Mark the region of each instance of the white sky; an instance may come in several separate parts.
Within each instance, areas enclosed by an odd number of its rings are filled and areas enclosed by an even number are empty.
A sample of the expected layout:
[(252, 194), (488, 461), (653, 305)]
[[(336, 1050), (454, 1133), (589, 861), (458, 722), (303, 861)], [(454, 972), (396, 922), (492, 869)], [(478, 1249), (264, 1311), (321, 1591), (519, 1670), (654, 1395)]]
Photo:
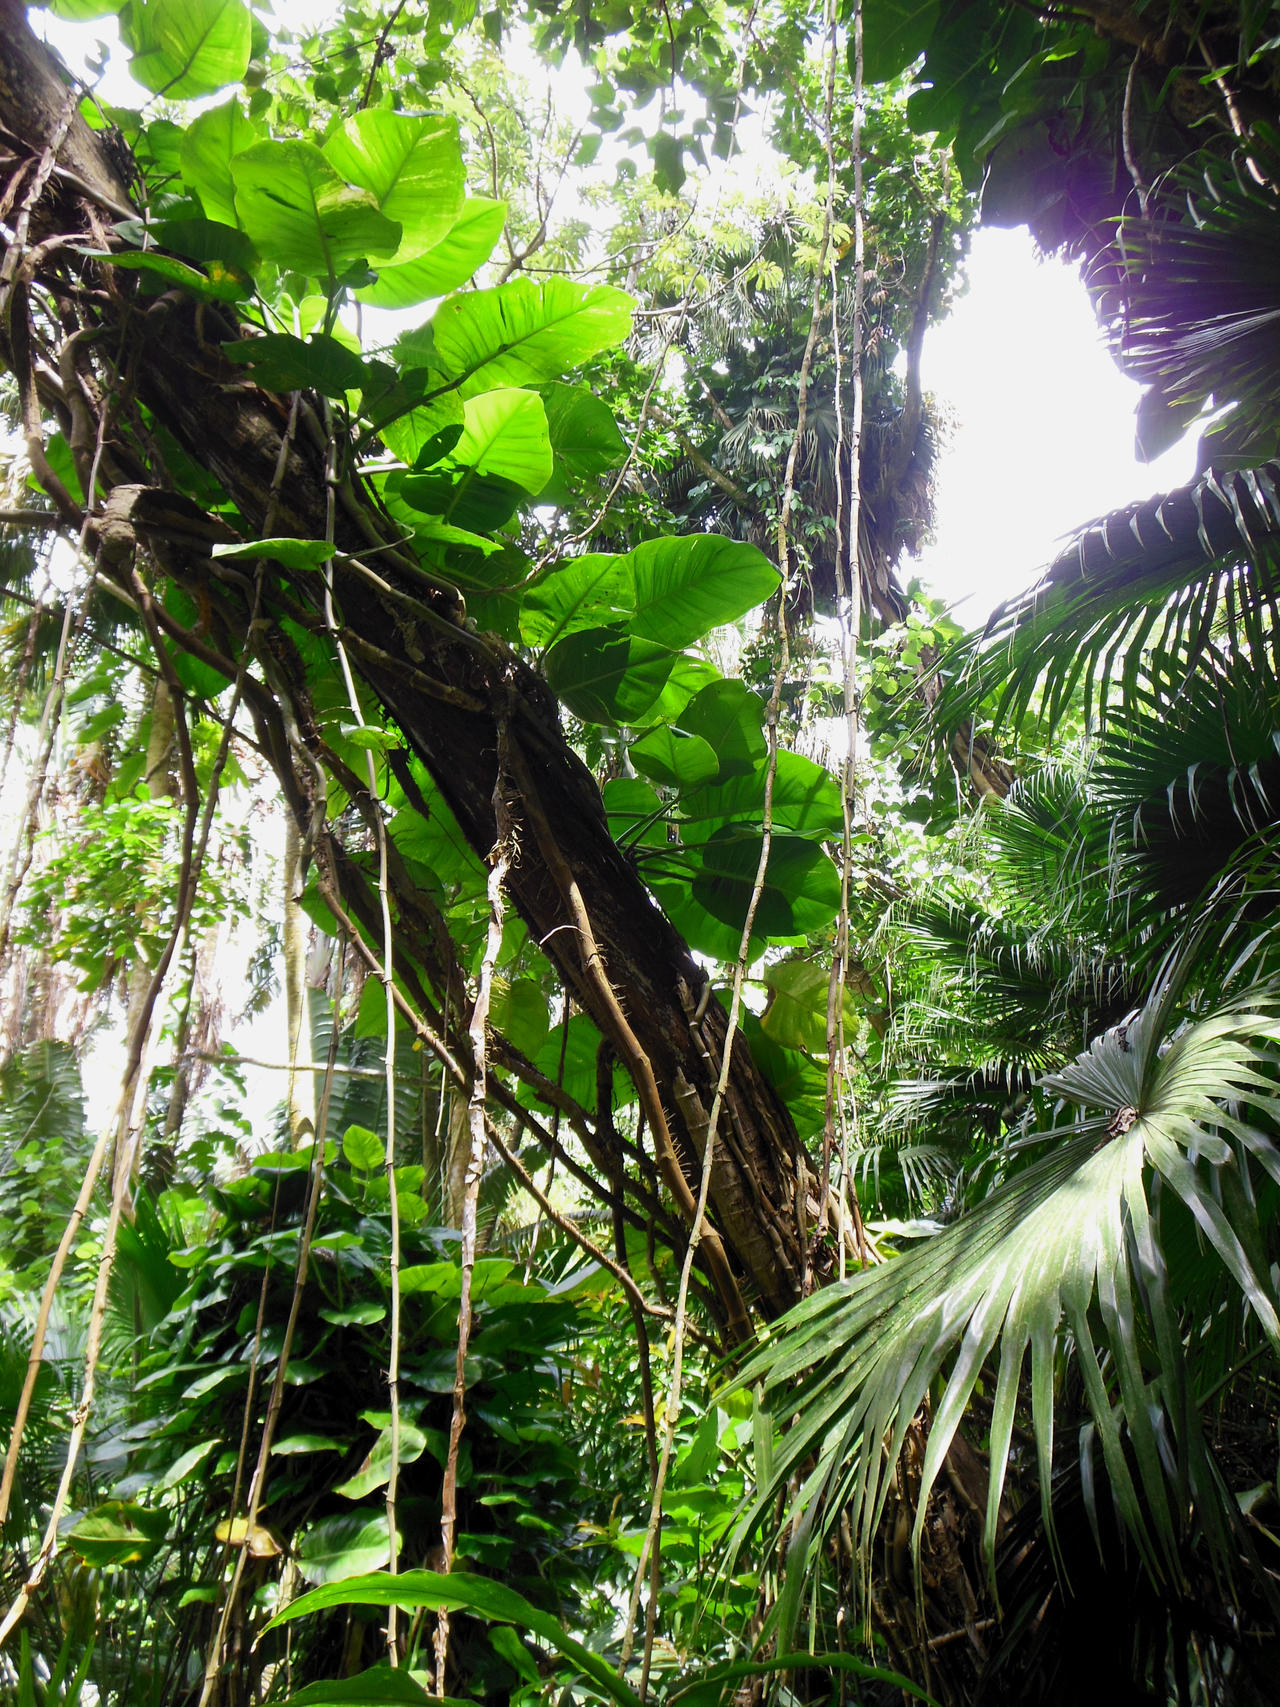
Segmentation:
[(955, 411), (956, 431), (940, 467), (936, 540), (913, 569), (953, 606), (961, 624), (978, 625), (995, 605), (1032, 584), (1066, 535), (1106, 511), (1185, 482), (1194, 474), (1195, 436), (1191, 435), (1153, 464), (1143, 465), (1133, 456), (1134, 414), (1140, 388), (1119, 371), (1104, 346), (1084, 286), (1071, 266), (1037, 260), (1028, 231), (983, 229), (974, 234), (968, 270), (970, 289), (947, 320), (928, 333), (922, 362), (924, 385)]

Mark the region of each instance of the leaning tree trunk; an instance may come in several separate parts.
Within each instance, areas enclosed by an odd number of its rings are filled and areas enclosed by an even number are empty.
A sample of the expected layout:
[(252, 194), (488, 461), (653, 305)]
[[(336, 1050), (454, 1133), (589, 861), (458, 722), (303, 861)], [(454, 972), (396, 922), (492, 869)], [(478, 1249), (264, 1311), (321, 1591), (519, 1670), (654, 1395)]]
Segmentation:
[[(140, 608), (155, 632), (236, 677), (311, 854), (348, 910), (376, 942), (376, 904), (355, 863), (344, 859), (323, 824), (324, 774), (333, 772), (291, 633), (301, 626), (333, 644), (326, 613), (268, 565), (254, 582), (209, 557), (225, 527), (172, 490), (146, 422), (156, 422), (227, 490), (247, 532), (333, 539), (347, 559), (372, 552), (377, 577), (335, 559), (336, 625), (353, 664), (435, 781), (476, 854), (487, 859), (498, 835), (493, 802), (500, 746), (509, 756), (504, 783), (520, 850), (506, 883), (512, 901), (568, 991), (636, 1081), (655, 1154), (648, 1166), (650, 1206), (657, 1180), (687, 1221), (726, 1027), (719, 1003), (702, 1004), (707, 978), (610, 835), (597, 785), (562, 733), (557, 704), (542, 679), (496, 637), (469, 631), (463, 610), (396, 549), (395, 533), (356, 477), (334, 487), (325, 474), (332, 447), (322, 401), (300, 394), (292, 403), (254, 386), (220, 349), (240, 332), (229, 310), (174, 294), (141, 300), (128, 277), (77, 252), (110, 243), (110, 221), (132, 211), (121, 163), (82, 122), (48, 53), (30, 33), (18, 0), (0, 0), (0, 210), (6, 241), (0, 271), (0, 357), (19, 382), (29, 454), (70, 523), (81, 526), (101, 572)], [(738, 1286), (769, 1316), (799, 1296), (813, 1176), (786, 1109), (738, 1038), (717, 1138), (704, 1260), (732, 1332), (746, 1329)], [(430, 899), (416, 888), (392, 848), (391, 877), (406, 966), (421, 973), (422, 995), (451, 1038), (464, 1034), (452, 947)], [(86, 519), (45, 466), (40, 421), (53, 416), (63, 428), (85, 474), (96, 449), (100, 492)], [(148, 558), (193, 594), (200, 620), (187, 629), (151, 599), (139, 565)], [(598, 1167), (638, 1169), (603, 1109), (591, 1135)], [(343, 782), (359, 801), (358, 779)], [(48, 306), (33, 316), (33, 294)]]

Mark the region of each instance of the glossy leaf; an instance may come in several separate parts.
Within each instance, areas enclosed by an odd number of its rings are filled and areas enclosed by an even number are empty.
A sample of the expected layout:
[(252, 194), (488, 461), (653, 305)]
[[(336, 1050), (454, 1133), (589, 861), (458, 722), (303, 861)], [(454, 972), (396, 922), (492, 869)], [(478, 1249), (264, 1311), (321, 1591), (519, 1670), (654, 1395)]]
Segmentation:
[(213, 558), (223, 560), (251, 560), (268, 558), (291, 570), (317, 569), (335, 556), (336, 546), (326, 541), (279, 537), (214, 545), (211, 552)]
[(627, 556), (635, 587), (633, 634), (679, 650), (691, 645), (717, 627), (733, 621), (770, 597), (780, 583), (777, 570), (755, 547), (714, 535), (700, 535), (687, 538), (663, 538), (645, 542)]
[(677, 788), (696, 787), (717, 775), (720, 769), (717, 754), (709, 743), (699, 736), (682, 734), (667, 726), (660, 726), (630, 745), (629, 755), (636, 770), (654, 780)]
[[(388, 1426), (383, 1428), (362, 1463), (351, 1477), (334, 1486), (333, 1492), (351, 1500), (362, 1500), (386, 1485), (390, 1477), (394, 1457), (392, 1449), (392, 1429)], [(422, 1430), (403, 1416), (400, 1421), (398, 1462), (402, 1465), (417, 1462), (426, 1446), (428, 1440)]]
[(351, 186), (341, 179), (314, 143), (298, 140), (258, 142), (232, 159), (230, 168), (238, 220), (266, 261), (323, 280), (341, 275), (356, 262), (393, 254), (400, 241), (401, 227), (382, 213), (370, 192)]
[(220, 262), (248, 277), (259, 262), (257, 251), (247, 235), (232, 225), (210, 219), (184, 218), (167, 218), (152, 223), (150, 230), (155, 242), (185, 257), (205, 264)]
[[(691, 876), (678, 882), (659, 877), (652, 884), (665, 910), (693, 947), (718, 959), (735, 960), (758, 868), (762, 837), (751, 828), (722, 828), (704, 846), (686, 851)], [(797, 943), (830, 924), (839, 908), (839, 872), (818, 846), (802, 838), (780, 834), (773, 837), (770, 860), (753, 925), (751, 944), (753, 956), (770, 943)]]
[[(939, 18), (939, 0), (866, 0), (863, 21), (864, 77), (868, 83), (882, 82), (899, 75), (913, 64), (929, 45)], [(850, 63), (853, 50), (850, 40)]]
[(633, 609), (633, 584), (625, 558), (607, 554), (591, 553), (570, 559), (530, 587), (521, 601), (520, 626), (522, 640), (532, 647), (545, 647), (576, 630), (607, 625), (629, 616)]
[(358, 1124), (352, 1124), (343, 1132), (342, 1151), (347, 1162), (354, 1168), (367, 1171), (380, 1167), (385, 1159), (385, 1146), (383, 1140), (367, 1128)]
[(466, 283), (490, 257), (506, 222), (507, 203), (486, 198), (468, 197), (463, 202), (461, 212), (446, 234), (428, 250), (413, 261), (378, 267), (376, 281), (355, 291), (358, 300), (369, 305), (389, 309), (405, 308), (443, 295)]
[(343, 397), (347, 391), (362, 390), (366, 376), (364, 365), (359, 356), (333, 337), (314, 333), (307, 341), (284, 333), (268, 333), (257, 337), (242, 339), (223, 345), (224, 352), (230, 360), (252, 368), (254, 379), (266, 389), (279, 392), (305, 389), (317, 391), (326, 396)]
[(620, 344), (630, 331), (632, 299), (610, 285), (583, 286), (557, 277), (537, 284), (524, 277), (493, 288), (452, 298), (440, 307), (431, 323), (436, 355), (465, 398), (501, 385), (522, 385), (561, 376), (600, 352)]
[(511, 480), (531, 494), (538, 494), (552, 473), (552, 453), (546, 412), (541, 398), (533, 391), (501, 388), (464, 401), (464, 426), (453, 452), (455, 461), (486, 475), (494, 475)]
[(535, 979), (520, 978), (510, 981), (496, 981), (491, 997), (490, 1016), (493, 1028), (505, 1037), (530, 1060), (535, 1058), (547, 1040), (550, 1023), (547, 994)]
[(398, 262), (413, 262), (439, 243), (455, 224), (462, 210), (465, 177), (456, 119), (436, 116), (415, 116), (370, 106), (352, 115), (327, 137), (323, 154), (340, 177), (370, 192), (382, 213), (400, 226), (403, 234), (395, 255)]
[(168, 1535), (170, 1514), (164, 1511), (151, 1511), (131, 1501), (110, 1500), (79, 1518), (65, 1536), (66, 1545), (87, 1565), (96, 1569), (147, 1564), (156, 1557)]
[(627, 615), (630, 634), (678, 651), (697, 642), (714, 628), (736, 620), (772, 594), (778, 586), (778, 572), (756, 548), (712, 534), (650, 540), (623, 556), (589, 555), (572, 559), (547, 575), (526, 594), (521, 616), (522, 635), (530, 645), (545, 645), (573, 632), (606, 624), (616, 616)]
[(548, 683), (573, 714), (588, 723), (633, 723), (640, 719), (658, 695), (672, 670), (673, 656), (668, 648), (633, 636), (620, 627), (586, 629), (567, 636), (550, 649), (544, 664)]
[(347, 1678), (310, 1684), (285, 1698), (282, 1707), (441, 1707), (442, 1698), (432, 1695), (405, 1669), (381, 1664)]
[(198, 197), (208, 219), (230, 226), (238, 225), (231, 159), (263, 139), (261, 127), (244, 114), (237, 96), (222, 104), (197, 115), (183, 131), (180, 147), (181, 170), (186, 186)]
[(206, 96), (242, 79), (251, 54), (252, 17), (242, 0), (133, 0), (128, 10), (126, 40), (132, 51), (130, 72), (144, 88), (172, 99)]
[(679, 714), (677, 727), (687, 734), (700, 737), (715, 751), (720, 776), (724, 778), (751, 774), (766, 755), (766, 742), (763, 729), (764, 703), (745, 683), (735, 680), (721, 680), (699, 691)]
[(390, 1553), (386, 1515), (371, 1517), (366, 1513), (354, 1512), (324, 1519), (309, 1528), (297, 1551), (297, 1564), (303, 1579), (314, 1585), (336, 1585), (387, 1565)]
[(625, 458), (627, 447), (612, 412), (606, 403), (585, 386), (572, 386), (553, 381), (537, 387), (545, 405), (552, 448), (570, 473), (593, 478), (620, 465)]
[[(783, 1048), (813, 1053), (825, 1053), (830, 975), (829, 969), (819, 961), (798, 959), (779, 962), (766, 968), (763, 979), (771, 995), (760, 1022), (765, 1033)], [(842, 991), (842, 1000), (846, 1037), (853, 1038), (858, 1012), (848, 991)]]
[(119, 268), (150, 273), (169, 286), (185, 290), (202, 299), (228, 302), (240, 301), (253, 293), (253, 281), (238, 269), (214, 266), (202, 271), (174, 257), (155, 250), (129, 250), (118, 251), (82, 251), (91, 258)]
[(666, 808), (653, 788), (639, 778), (613, 778), (605, 784), (602, 793), (613, 837), (621, 844), (665, 849), (669, 844), (665, 819)]
[[(843, 834), (844, 813), (840, 786), (827, 770), (802, 755), (785, 750), (778, 752), (772, 798), (772, 821), (775, 828), (799, 834), (830, 839)], [(685, 835), (699, 837), (718, 826), (735, 822), (759, 822), (764, 814), (765, 772), (763, 765), (746, 776), (734, 777), (683, 796), (680, 813), (690, 828)]]
[[(829, 925), (839, 907), (839, 877), (831, 861), (811, 842), (794, 836), (776, 835), (772, 838), (768, 868), (755, 919), (755, 935), (777, 941), (787, 936), (808, 935)], [(762, 843), (760, 835), (730, 828), (719, 832), (700, 848), (701, 870), (694, 876), (692, 895), (716, 917), (740, 930), (745, 920), (748, 899), (755, 880)]]
[(464, 1611), (480, 1619), (513, 1625), (530, 1631), (571, 1662), (618, 1707), (639, 1707), (638, 1697), (601, 1657), (566, 1634), (559, 1621), (504, 1585), (463, 1572), (444, 1575), (418, 1569), (393, 1576), (381, 1571), (305, 1594), (277, 1615), (269, 1627), (331, 1607), (352, 1605), (395, 1606), (413, 1609)]

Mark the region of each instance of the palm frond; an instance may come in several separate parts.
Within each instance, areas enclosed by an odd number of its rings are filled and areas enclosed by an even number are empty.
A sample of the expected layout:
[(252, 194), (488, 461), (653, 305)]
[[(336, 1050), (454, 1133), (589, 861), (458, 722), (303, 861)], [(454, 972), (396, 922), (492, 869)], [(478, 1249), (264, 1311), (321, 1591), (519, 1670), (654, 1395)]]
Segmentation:
[[(1229, 1578), (1238, 1544), (1236, 1515), (1204, 1438), (1195, 1370), (1162, 1238), (1166, 1199), (1178, 1204), (1194, 1224), (1214, 1278), (1228, 1282), (1257, 1331), (1280, 1350), (1280, 1319), (1267, 1256), (1275, 1240), (1259, 1219), (1259, 1185), (1280, 1181), (1280, 1152), (1262, 1127), (1275, 1121), (1280, 1032), (1275, 993), (1249, 996), (1177, 1026), (1176, 1019), (1189, 957), (1167, 971), (1137, 1019), (1104, 1034), (1068, 1068), (1041, 1081), (1044, 1092), (1081, 1111), (1075, 1120), (1036, 1135), (1046, 1153), (959, 1220), (905, 1255), (798, 1305), (741, 1374), (741, 1385), (760, 1385), (764, 1407), (798, 1419), (758, 1456), (758, 1484), (736, 1530), (736, 1545), (768, 1518), (789, 1483), (793, 1572), (810, 1565), (829, 1527), (846, 1511), (861, 1557), (867, 1560), (907, 1432), (924, 1411), (928, 1436), (912, 1538), (917, 1557), (932, 1488), (980, 1379), (991, 1381), (986, 1549), (992, 1571), (1015, 1420), (1028, 1417), (1035, 1439), (1044, 1524), (1051, 1536), (1055, 1441), (1064, 1422), (1089, 1421), (1096, 1436), (1118, 1519), (1153, 1577), (1180, 1581), (1179, 1550), (1194, 1527), (1220, 1572)], [(1081, 1394), (1081, 1417), (1063, 1416), (1063, 1382), (1068, 1371)]]
[(1280, 158), (1264, 133), (1226, 172), (1220, 167), (1198, 181), (1182, 173), (1167, 181), (1165, 199), (1175, 217), (1128, 218), (1120, 222), (1121, 302), (1114, 326), (1122, 365), (1152, 389), (1139, 414), (1140, 448), (1158, 453), (1201, 409), (1218, 412), (1205, 434), (1209, 458), (1217, 467), (1256, 466), (1280, 453), (1280, 425), (1274, 408), (1280, 373), (1280, 209), (1274, 187)]
[(996, 609), (983, 630), (958, 643), (942, 661), (946, 680), (936, 707), (936, 728), (947, 731), (984, 712), (999, 727), (1018, 726), (1034, 711), (1052, 731), (1080, 692), (1088, 714), (1102, 715), (1134, 695), (1152, 651), (1179, 660), (1185, 672), (1196, 668), (1221, 632), (1232, 652), (1264, 657), (1277, 645), (1277, 567), (1280, 562), (1280, 465), (1268, 464), (1253, 470), (1206, 474), (1189, 486), (1125, 507), (1088, 525), (1059, 556), (1032, 590)]
[(1113, 889), (1130, 897), (1130, 905), (1151, 917), (1151, 903), (1168, 912), (1199, 902), (1251, 850), (1268, 850), (1274, 863), (1273, 837), (1280, 818), (1280, 677), (1269, 654), (1230, 657), (1211, 646), (1188, 676), (1173, 659), (1153, 659), (1149, 676), (1111, 720), (1090, 778), (1092, 798), (1113, 850)]

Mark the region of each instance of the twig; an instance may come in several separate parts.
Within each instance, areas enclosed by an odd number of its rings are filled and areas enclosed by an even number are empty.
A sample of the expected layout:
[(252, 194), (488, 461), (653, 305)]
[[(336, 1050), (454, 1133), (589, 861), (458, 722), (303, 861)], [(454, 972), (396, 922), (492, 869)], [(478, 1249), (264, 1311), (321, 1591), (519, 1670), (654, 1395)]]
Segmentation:
[(376, 39), (371, 66), (357, 110), (362, 110), (368, 106), (377, 76), (386, 55), (387, 45), (391, 32), (404, 8), (407, 0), (397, 0), (397, 3), (380, 30)]
[[(509, 805), (508, 719), (504, 711), (499, 714), (497, 767), (492, 795), (496, 838), (490, 857), (486, 888), (489, 910), (488, 928), (469, 1025), (472, 1070), (468, 1108), (470, 1151), (466, 1173), (461, 1222), (461, 1284), (453, 1401), (442, 1493), (441, 1533), (442, 1573), (452, 1571), (457, 1517), (458, 1458), (466, 1419), (466, 1368), (472, 1319), (472, 1283), (477, 1251), (477, 1211), (486, 1150), (487, 1024), (495, 968), (502, 941), (505, 908), (502, 884), (516, 851)], [(449, 1643), (449, 1613), (441, 1607), (435, 1632), (436, 1694), (446, 1696)]]
[[(853, 856), (853, 813), (857, 784), (856, 755), (860, 730), (857, 691), (857, 651), (861, 621), (861, 570), (859, 546), (862, 508), (861, 447), (864, 401), (862, 366), (865, 331), (865, 211), (861, 143), (864, 116), (863, 25), (861, 0), (855, 0), (853, 25), (854, 111), (851, 147), (853, 160), (854, 318), (850, 364), (852, 407), (847, 440), (841, 387), (842, 359), (834, 261), (832, 265), (832, 332), (835, 368), (837, 515), (836, 555), (837, 605), (840, 612), (846, 748), (842, 769), (841, 895), (829, 984), (826, 1021), (827, 1065), (819, 1216), (806, 1269), (806, 1281), (813, 1275), (818, 1243), (826, 1232), (830, 1196), (836, 1108), (839, 1102), (841, 1130), (841, 1206), (848, 1202), (860, 1261), (866, 1265), (868, 1250), (856, 1190), (848, 1178), (848, 1129), (840, 1090), (845, 1068), (844, 1001), (850, 954), (850, 899)], [(837, 1236), (839, 1275), (843, 1280), (846, 1262), (843, 1214)], [(835, 183), (834, 140), (828, 126), (826, 139), (830, 187)], [(843, 491), (845, 442), (848, 446), (849, 478), (847, 509)], [(929, 269), (921, 296), (927, 302)]]

